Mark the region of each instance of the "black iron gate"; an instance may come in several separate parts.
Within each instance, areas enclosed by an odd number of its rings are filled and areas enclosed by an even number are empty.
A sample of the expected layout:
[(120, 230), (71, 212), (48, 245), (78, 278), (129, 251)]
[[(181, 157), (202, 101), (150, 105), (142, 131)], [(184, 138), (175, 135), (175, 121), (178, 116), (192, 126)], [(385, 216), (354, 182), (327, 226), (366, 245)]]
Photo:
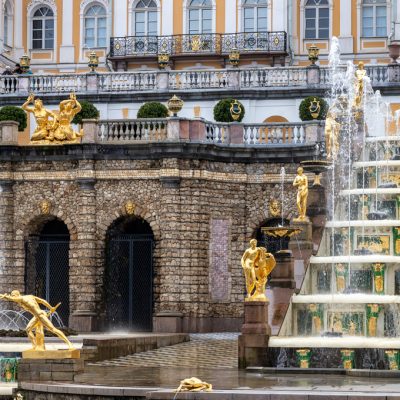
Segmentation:
[(26, 244), (25, 292), (45, 299), (53, 306), (60, 302), (63, 304), (56, 310), (65, 325), (68, 325), (69, 313), (69, 236), (63, 235), (50, 235), (48, 236), (42, 236), (30, 237)]
[(119, 234), (108, 239), (107, 246), (107, 258), (105, 282), (105, 299), (107, 326), (113, 329), (131, 329), (139, 331), (152, 331), (153, 287), (153, 274), (152, 270), (153, 248), (153, 238), (149, 235), (127, 234)]

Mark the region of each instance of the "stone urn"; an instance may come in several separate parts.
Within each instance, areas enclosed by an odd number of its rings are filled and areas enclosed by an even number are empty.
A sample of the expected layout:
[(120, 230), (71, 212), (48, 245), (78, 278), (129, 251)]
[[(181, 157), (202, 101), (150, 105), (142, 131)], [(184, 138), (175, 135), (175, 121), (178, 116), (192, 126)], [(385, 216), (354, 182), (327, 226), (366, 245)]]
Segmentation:
[(389, 55), (392, 59), (392, 64), (397, 64), (397, 59), (400, 55), (400, 42), (392, 42), (388, 47), (389, 51)]

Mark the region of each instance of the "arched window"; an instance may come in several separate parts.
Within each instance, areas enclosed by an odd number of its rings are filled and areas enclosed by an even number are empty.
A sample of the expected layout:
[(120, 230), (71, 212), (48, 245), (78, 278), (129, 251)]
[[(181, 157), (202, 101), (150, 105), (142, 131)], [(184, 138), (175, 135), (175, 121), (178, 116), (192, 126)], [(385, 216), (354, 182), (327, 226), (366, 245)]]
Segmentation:
[(88, 48), (105, 47), (107, 46), (107, 24), (106, 11), (104, 7), (100, 5), (96, 4), (87, 9), (84, 16), (84, 43)]
[(267, 0), (243, 0), (243, 24), (244, 32), (263, 32), (267, 31)]
[(305, 7), (305, 39), (329, 39), (329, 5), (328, 0), (307, 0)]
[(191, 0), (189, 4), (188, 10), (189, 16), (189, 34), (208, 33), (212, 33), (212, 5), (211, 0)]
[(387, 37), (387, 9), (386, 0), (363, 0), (362, 11), (362, 37)]
[(12, 46), (12, 42), (13, 22), (13, 18), (11, 5), (9, 0), (5, 0), (7, 1), (4, 4), (4, 18), (3, 22), (4, 36), (4, 44), (10, 46)]
[(32, 49), (54, 49), (54, 14), (51, 8), (43, 6), (39, 8), (34, 12), (32, 20)]
[(153, 0), (139, 0), (134, 9), (133, 16), (133, 20), (134, 32), (136, 36), (157, 36), (158, 32), (158, 15), (157, 3)]

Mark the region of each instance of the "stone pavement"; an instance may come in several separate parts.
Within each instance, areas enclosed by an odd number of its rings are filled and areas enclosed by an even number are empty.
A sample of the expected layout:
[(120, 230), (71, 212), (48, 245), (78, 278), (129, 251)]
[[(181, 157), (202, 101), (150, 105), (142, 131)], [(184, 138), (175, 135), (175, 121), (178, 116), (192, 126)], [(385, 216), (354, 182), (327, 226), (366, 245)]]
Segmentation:
[(129, 367), (174, 367), (178, 365), (181, 367), (214, 368), (237, 368), (238, 364), (238, 350), (237, 343), (238, 333), (213, 333), (209, 334), (190, 334), (190, 341), (171, 346), (161, 348), (114, 359), (95, 363), (91, 365), (110, 367), (110, 366)]

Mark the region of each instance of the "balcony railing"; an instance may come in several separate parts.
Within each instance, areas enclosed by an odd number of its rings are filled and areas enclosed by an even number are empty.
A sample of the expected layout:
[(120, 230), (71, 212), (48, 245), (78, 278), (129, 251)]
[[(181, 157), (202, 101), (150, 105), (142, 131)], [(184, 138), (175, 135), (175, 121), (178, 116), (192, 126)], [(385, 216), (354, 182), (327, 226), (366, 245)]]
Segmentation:
[[(150, 92), (165, 93), (171, 91), (187, 92), (204, 91), (231, 91), (272, 90), (282, 88), (302, 88), (327, 89), (330, 85), (330, 72), (329, 68), (309, 69), (305, 67), (279, 67), (277, 68), (245, 68), (206, 70), (187, 70), (124, 72), (101, 73), (97, 74), (25, 75), (0, 75), (0, 95), (11, 96), (20, 95), (24, 96), (31, 92), (40, 95), (47, 95), (65, 93), (73, 91), (79, 94), (125, 93)], [(382, 65), (365, 67), (374, 87), (380, 88), (393, 85), (400, 86), (400, 74), (389, 74), (390, 67)]]
[(110, 40), (110, 57), (147, 56), (155, 56), (163, 53), (167, 53), (171, 56), (181, 55), (206, 54), (228, 54), (234, 47), (242, 53), (263, 52), (273, 54), (281, 54), (286, 53), (287, 47), (287, 37), (286, 32), (281, 31), (277, 32), (256, 32), (224, 34), (193, 34), (166, 36), (140, 36), (112, 37)]

